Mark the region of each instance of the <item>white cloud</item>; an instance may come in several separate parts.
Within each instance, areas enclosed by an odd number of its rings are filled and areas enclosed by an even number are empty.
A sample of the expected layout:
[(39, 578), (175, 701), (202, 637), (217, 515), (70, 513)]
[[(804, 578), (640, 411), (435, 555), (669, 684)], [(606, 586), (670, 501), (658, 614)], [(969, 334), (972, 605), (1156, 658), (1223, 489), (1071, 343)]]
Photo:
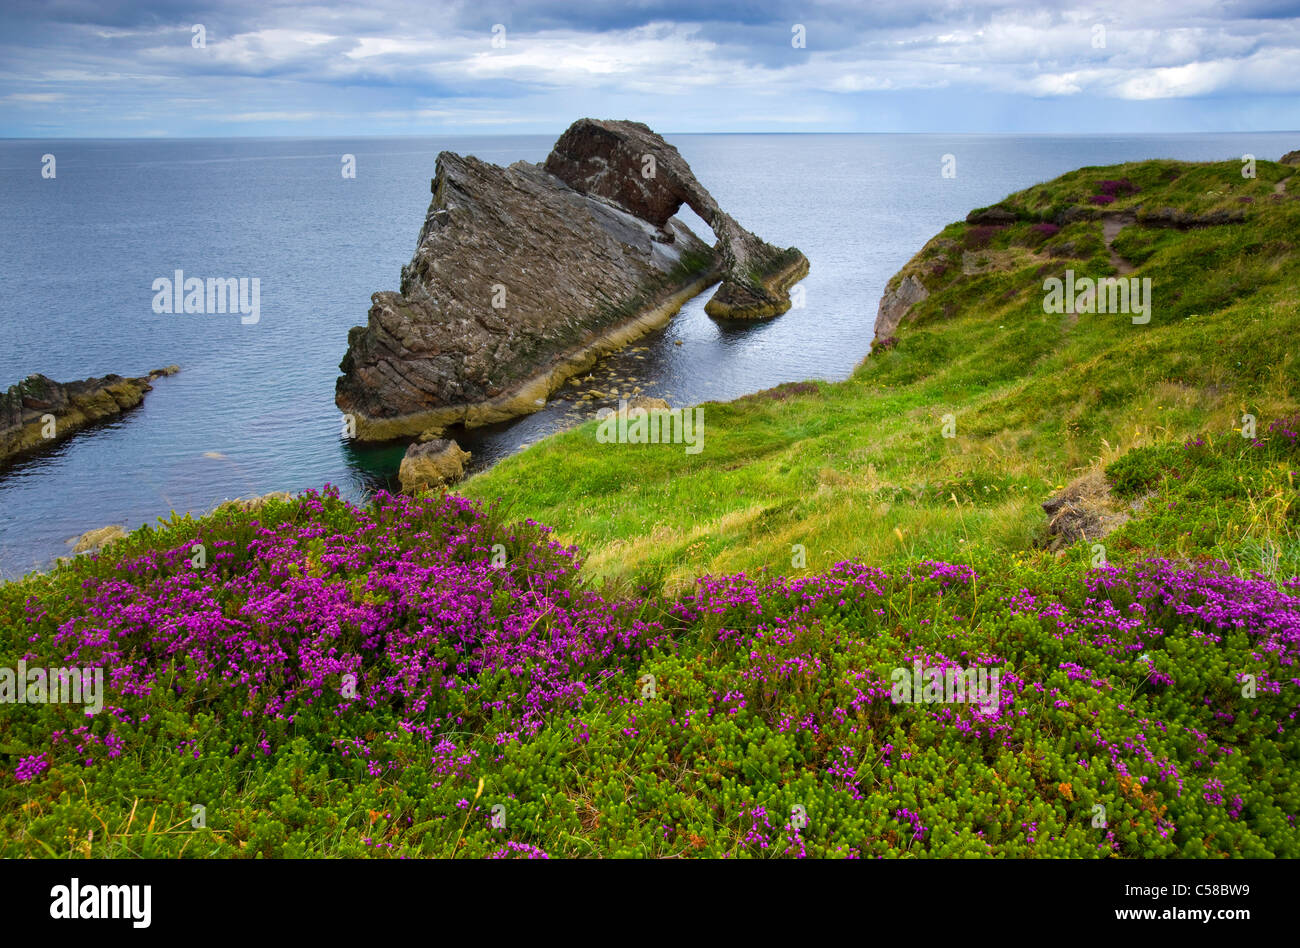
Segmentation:
[[(348, 121), (508, 126), (615, 103), (632, 114), (683, 115), (689, 101), (691, 114), (732, 118), (775, 115), (790, 123), (855, 114), (867, 96), (874, 104), (937, 88), (975, 103), (991, 93), (1034, 100), (1058, 98), (1148, 102), (1194, 97), (1293, 94), (1300, 68), (1300, 18), (1251, 19), (1210, 0), (1094, 0), (1086, 7), (1055, 8), (1029, 0), (981, 0), (972, 4), (904, 0), (888, 12), (810, 1), (797, 22), (808, 22), (808, 49), (791, 49), (788, 23), (648, 22), (627, 26), (583, 27), (583, 12), (565, 13), (557, 3), (530, 30), (526, 7), (514, 12), (503, 48), (491, 47), (490, 17), (474, 30), (463, 26), (475, 5), (461, 2), (433, 19), (416, 0), (374, 0), (373, 6), (263, 2), (226, 18), (213, 11), (204, 49), (191, 47), (189, 23), (98, 26), (55, 25), (27, 46), (0, 38), (0, 105), (16, 115), (38, 104), (54, 116), (83, 108), (165, 124), (200, 100), (219, 103), (222, 122), (268, 125)], [(1105, 25), (1105, 47), (1093, 46), (1093, 27)]]
[(1227, 62), (1212, 62), (1208, 63), (1191, 63), (1186, 65), (1145, 71), (1118, 84), (1116, 92), (1122, 98), (1139, 100), (1183, 97), (1209, 94), (1224, 85), (1236, 71), (1235, 65)]

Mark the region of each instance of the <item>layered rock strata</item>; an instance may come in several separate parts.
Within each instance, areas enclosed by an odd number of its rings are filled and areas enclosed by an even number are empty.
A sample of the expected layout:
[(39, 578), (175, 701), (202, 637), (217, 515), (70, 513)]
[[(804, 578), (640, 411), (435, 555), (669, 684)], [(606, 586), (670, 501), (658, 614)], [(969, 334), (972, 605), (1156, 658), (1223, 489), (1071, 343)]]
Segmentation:
[[(639, 123), (580, 121), (568, 129), (543, 165), (518, 162), (504, 168), (445, 151), (438, 156), (430, 206), (411, 262), (403, 268), (399, 292), (375, 293), (366, 326), (351, 329), (336, 389), (337, 407), (353, 418), (358, 441), (435, 437), (451, 424), (478, 426), (537, 411), (567, 378), (590, 367), (600, 357), (666, 323), (682, 304), (720, 279), (723, 283), (709, 306), (745, 319), (789, 309), (788, 287), (808, 269), (798, 250), (779, 251), (755, 237), (722, 212), (674, 148)], [(710, 248), (673, 215), (686, 202), (714, 228), (718, 246)]]
[(65, 383), (59, 383), (41, 374), (34, 374), (12, 386), (0, 396), (0, 466), (18, 457), (44, 450), (90, 424), (110, 418), (140, 404), (156, 379), (179, 371), (175, 365), (149, 372), (145, 377), (130, 378), (114, 375)]

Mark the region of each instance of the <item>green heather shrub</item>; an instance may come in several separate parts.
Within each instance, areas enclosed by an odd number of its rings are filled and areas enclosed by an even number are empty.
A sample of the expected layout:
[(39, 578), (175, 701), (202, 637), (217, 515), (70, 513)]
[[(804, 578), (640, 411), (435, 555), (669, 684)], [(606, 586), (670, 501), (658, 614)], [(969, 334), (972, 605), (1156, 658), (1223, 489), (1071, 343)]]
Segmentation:
[[(0, 786), (3, 855), (284, 856), (1067, 856), (1300, 855), (1294, 819), (1300, 796), (1283, 761), (1295, 758), (1293, 661), (1300, 648), (1300, 586), (1240, 577), (1221, 565), (1150, 560), (1078, 573), (1065, 561), (988, 557), (974, 567), (927, 560), (889, 571), (847, 562), (797, 579), (738, 575), (704, 579), (689, 596), (613, 598), (575, 584), (573, 554), (529, 523), (511, 527), (459, 499), (380, 497), (372, 508), (357, 510), (328, 492), (281, 505), (262, 525), (256, 512), (231, 512), (154, 531), (157, 550), (140, 553), (138, 534), (116, 550), (2, 588), (6, 663), (106, 665), (111, 683), (103, 713), (88, 718), (78, 706), (30, 704), (3, 718), (0, 745), (10, 764)], [(936, 703), (894, 701), (893, 681), (914, 667), (983, 669), (997, 687)], [(207, 570), (188, 568), (191, 540), (220, 550)], [(491, 567), (488, 553), (498, 541), (509, 549), (508, 566)], [(233, 549), (229, 536), (248, 536), (248, 550)]]

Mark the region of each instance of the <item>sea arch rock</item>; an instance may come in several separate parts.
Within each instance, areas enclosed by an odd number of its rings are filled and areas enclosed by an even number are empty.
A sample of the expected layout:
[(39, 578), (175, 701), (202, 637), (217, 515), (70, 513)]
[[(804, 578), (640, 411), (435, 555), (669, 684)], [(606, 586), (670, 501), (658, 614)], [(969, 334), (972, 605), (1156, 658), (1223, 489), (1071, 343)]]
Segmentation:
[[(709, 305), (717, 313), (755, 319), (789, 308), (788, 288), (807, 271), (807, 261), (797, 249), (777, 250), (740, 227), (718, 207), (674, 148), (639, 123), (581, 121), (566, 131), (545, 164), (518, 162), (504, 168), (447, 151), (438, 156), (430, 206), (411, 261), (402, 270), (400, 291), (374, 293), (366, 326), (351, 329), (336, 388), (336, 403), (355, 423), (355, 437), (363, 441), (410, 438), (455, 424), (474, 427), (537, 411), (566, 379), (586, 369), (601, 356), (666, 323), (682, 304), (720, 279), (723, 284)], [(714, 228), (718, 247), (709, 247), (673, 214), (686, 202)], [(643, 176), (643, 155), (654, 156), (655, 174)]]
[(790, 309), (789, 288), (808, 273), (808, 261), (796, 248), (776, 249), (738, 224), (700, 183), (677, 149), (640, 122), (582, 119), (572, 125), (559, 139), (543, 167), (580, 193), (599, 196), (662, 228), (685, 203), (714, 231), (724, 276), (722, 284), (705, 308), (710, 315), (726, 318), (754, 319), (777, 315)]

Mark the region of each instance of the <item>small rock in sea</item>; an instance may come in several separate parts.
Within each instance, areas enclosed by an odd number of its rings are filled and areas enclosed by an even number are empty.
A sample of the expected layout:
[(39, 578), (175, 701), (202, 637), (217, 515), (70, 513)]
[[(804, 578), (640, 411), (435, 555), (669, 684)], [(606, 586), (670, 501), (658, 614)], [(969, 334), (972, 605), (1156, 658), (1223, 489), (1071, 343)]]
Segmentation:
[(648, 412), (667, 411), (671, 411), (671, 407), (665, 399), (643, 396), (633, 397), (629, 402), (628, 407), (629, 412), (640, 409)]
[(469, 452), (463, 451), (453, 439), (438, 439), (409, 446), (402, 460), (399, 470), (399, 478), (402, 490), (407, 493), (415, 493), (421, 490), (440, 487), (460, 480), (464, 475), (464, 464), (471, 456)]

